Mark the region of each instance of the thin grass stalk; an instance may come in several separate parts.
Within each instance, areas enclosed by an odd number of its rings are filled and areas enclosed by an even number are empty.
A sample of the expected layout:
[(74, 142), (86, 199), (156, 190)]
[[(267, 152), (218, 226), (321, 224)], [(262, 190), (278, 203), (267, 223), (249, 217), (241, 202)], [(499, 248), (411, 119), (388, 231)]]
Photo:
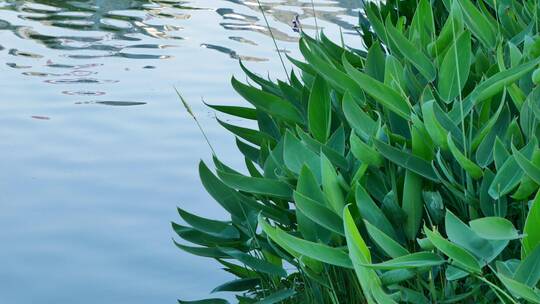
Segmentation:
[(263, 16), (264, 20), (275, 47), (279, 57), (281, 64), (283, 68), (288, 81), (290, 82), (290, 77), (289, 75), (283, 59), (280, 51), (273, 33), (270, 26), (265, 12), (260, 0), (257, 0), (258, 5), (261, 12)]

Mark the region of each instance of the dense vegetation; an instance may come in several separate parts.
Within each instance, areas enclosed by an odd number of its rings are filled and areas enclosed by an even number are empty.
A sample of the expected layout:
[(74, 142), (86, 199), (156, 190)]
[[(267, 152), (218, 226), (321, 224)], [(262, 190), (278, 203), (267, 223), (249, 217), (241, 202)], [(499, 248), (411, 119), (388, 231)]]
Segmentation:
[[(440, 1), (388, 1), (380, 6), (366, 5), (359, 27), (362, 38), (355, 48), (333, 43), (322, 34), (312, 38), (303, 33), (299, 46), (306, 62), (289, 58), (296, 68), (285, 81), (274, 82), (256, 75), (243, 67), (253, 86), (232, 78), (232, 86), (254, 107), (210, 106), (218, 111), (258, 123), (258, 129), (250, 129), (218, 121), (237, 137), (238, 148), (245, 158), (246, 175), (225, 165), (214, 155), (215, 172), (201, 162), (199, 170), (204, 187), (232, 217), (228, 222), (211, 220), (178, 210), (185, 224), (172, 224), (179, 237), (196, 245), (176, 244), (189, 253), (216, 259), (237, 279), (216, 287), (215, 291), (236, 291), (239, 303), (401, 303), (540, 303), (537, 287), (540, 276), (540, 151), (538, 143), (540, 114), (540, 64), (539, 8), (537, 1), (493, 0), (450, 0)], [(218, 298), (197, 303), (227, 303)]]

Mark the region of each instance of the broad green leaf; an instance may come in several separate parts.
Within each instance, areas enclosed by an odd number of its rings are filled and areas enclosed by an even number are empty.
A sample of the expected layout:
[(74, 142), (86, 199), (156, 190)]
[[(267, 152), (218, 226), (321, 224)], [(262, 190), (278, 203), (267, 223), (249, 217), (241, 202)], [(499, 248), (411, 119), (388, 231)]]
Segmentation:
[(531, 206), (526, 219), (523, 231), (524, 235), (522, 242), (522, 257), (527, 257), (540, 243), (540, 229), (538, 229), (540, 226), (540, 191), (539, 191), (532, 202)]
[(349, 92), (346, 92), (343, 97), (342, 103), (344, 115), (347, 120), (349, 124), (361, 138), (367, 141), (377, 132), (378, 126), (377, 122), (372, 119), (367, 113), (363, 111), (357, 103)]
[(423, 103), (421, 107), (425, 125), (427, 131), (434, 143), (440, 147), (445, 150), (448, 148), (447, 137), (449, 132), (441, 125), (437, 118), (435, 114), (435, 107), (436, 105), (435, 100), (430, 100), (424, 103)]
[(450, 102), (460, 94), (468, 79), (470, 69), (471, 53), (471, 38), (469, 32), (464, 31), (457, 39), (447, 52), (442, 62), (439, 73), (438, 88), (441, 98), (446, 102)]
[(173, 222), (171, 225), (174, 231), (184, 240), (195, 244), (209, 247), (220, 246), (234, 246), (240, 244), (240, 239), (228, 238), (212, 235), (198, 230), (191, 227), (184, 226)]
[[(513, 190), (519, 183), (524, 174), (523, 170), (520, 167), (515, 158), (516, 157), (512, 155), (507, 157), (503, 165), (498, 169), (495, 177), (489, 188), (489, 193), (492, 198), (497, 199)], [(536, 145), (536, 140), (530, 142), (521, 150), (522, 154), (526, 157), (532, 157), (533, 152)], [(495, 159), (497, 163), (497, 144), (496, 142), (495, 153)]]
[(269, 92), (275, 95), (281, 95), (281, 91), (279, 87), (276, 84), (269, 80), (265, 79), (249, 70), (243, 63), (241, 59), (239, 62), (241, 68), (246, 75), (255, 82), (261, 86), (264, 90)]
[(537, 245), (533, 251), (522, 261), (520, 263), (512, 279), (525, 284), (531, 287), (535, 287), (540, 279), (540, 245)]
[(292, 190), (289, 184), (280, 181), (267, 178), (252, 177), (225, 172), (221, 170), (217, 170), (218, 176), (222, 179), (224, 183), (230, 187), (238, 190), (256, 194), (265, 195), (289, 199), (292, 197)]
[(394, 270), (390, 270), (383, 272), (380, 276), (381, 281), (382, 285), (387, 286), (391, 288), (397, 284), (411, 279), (418, 275), (416, 270), (406, 269), (396, 269)]
[(394, 90), (404, 92), (406, 89), (405, 69), (399, 60), (392, 55), (388, 55), (386, 58), (384, 77), (384, 83), (389, 86), (393, 88)]
[(325, 194), (328, 201), (333, 209), (337, 214), (341, 214), (342, 210), (345, 205), (345, 200), (338, 178), (338, 176), (335, 169), (331, 163), (325, 155), (321, 154), (321, 168), (323, 191)]
[(384, 161), (380, 153), (370, 146), (365, 143), (357, 136), (351, 131), (350, 142), (350, 146), (351, 151), (355, 157), (361, 161), (362, 163), (377, 167), (381, 167), (383, 165)]
[(230, 303), (226, 300), (218, 298), (212, 298), (208, 299), (191, 301), (186, 301), (178, 300), (178, 304), (228, 304)]
[(430, 1), (426, 0), (421, 0), (418, 4), (412, 21), (410, 32), (412, 36), (408, 38), (414, 42), (419, 42), (423, 49), (432, 41), (432, 37), (434, 37), (435, 31), (434, 18), (433, 13), (431, 7)]
[(306, 146), (293, 135), (291, 131), (287, 130), (284, 137), (283, 154), (283, 160), (286, 167), (291, 171), (297, 174), (299, 174), (303, 166), (306, 165), (313, 173), (319, 182), (321, 181), (321, 176), (320, 157), (314, 152)]
[(261, 218), (259, 220), (259, 224), (267, 235), (278, 244), (283, 243), (289, 248), (300, 254), (325, 263), (347, 268), (352, 268), (351, 260), (347, 254), (343, 250), (327, 246), (323, 244), (311, 242), (302, 239), (291, 235), (287, 233), (278, 227), (272, 227), (271, 225)]
[(315, 223), (325, 228), (341, 235), (344, 235), (343, 228), (342, 219), (332, 210), (328, 208), (320, 203), (313, 200), (295, 191), (294, 196), (295, 202), (299, 210)]
[(371, 264), (371, 255), (369, 249), (357, 228), (347, 205), (343, 210), (344, 229), (350, 258), (357, 277), (360, 283), (362, 290), (367, 301), (367, 303), (376, 303), (373, 298), (373, 286), (381, 284), (379, 278), (373, 270), (365, 267), (363, 264)]
[(329, 143), (323, 144), (314, 139), (308, 134), (301, 129), (301, 128), (297, 126), (296, 129), (298, 135), (303, 144), (316, 153), (323, 152), (329, 159), (336, 166), (345, 170), (349, 169), (349, 161), (343, 156), (344, 150), (337, 147), (334, 147), (334, 143), (337, 130), (328, 140)]
[(457, 161), (464, 170), (469, 173), (471, 177), (475, 179), (479, 179), (484, 174), (481, 168), (465, 156), (459, 149), (455, 144), (450, 133), (448, 133), (447, 140), (448, 146), (452, 154)]
[(379, 140), (374, 140), (375, 146), (380, 153), (386, 158), (396, 164), (414, 172), (432, 181), (437, 182), (439, 180), (430, 163), (421, 158), (414, 155), (408, 152), (403, 151), (393, 147)]
[(245, 107), (237, 106), (216, 105), (212, 105), (206, 103), (204, 104), (211, 108), (220, 112), (228, 114), (234, 116), (246, 119), (255, 120), (257, 119), (257, 110), (255, 109)]
[[(478, 131), (473, 140), (471, 145), (471, 149), (473, 150), (477, 148), (481, 143), (486, 136), (491, 132), (493, 128), (496, 124), (503, 109), (505, 104), (504, 99), (507, 96), (504, 93), (501, 101), (497, 110), (491, 117), (485, 125)], [(493, 148), (492, 146), (491, 149)]]
[(504, 218), (498, 217), (485, 217), (470, 221), (469, 224), (472, 230), (476, 232), (480, 237), (490, 240), (510, 240), (514, 239), (519, 238), (518, 232), (510, 221)]
[(228, 222), (213, 220), (197, 216), (184, 210), (180, 208), (177, 208), (178, 212), (184, 221), (190, 225), (194, 228), (205, 233), (218, 237), (223, 238), (227, 238), (236, 239), (240, 237), (238, 230)]
[(227, 291), (231, 292), (246, 291), (252, 289), (256, 287), (261, 283), (261, 279), (259, 278), (246, 278), (242, 279), (238, 279), (227, 282), (217, 287), (212, 290), (212, 293), (216, 292), (220, 292)]
[(287, 274), (283, 268), (279, 266), (262, 259), (257, 258), (233, 248), (220, 248), (222, 252), (223, 252), (238, 261), (250, 268), (256, 271), (270, 275), (274, 276), (285, 277)]
[(469, 0), (457, 0), (461, 7), (464, 20), (466, 25), (470, 30), (486, 47), (490, 49), (494, 49), (496, 45), (497, 41), (497, 35), (495, 31), (495, 27), (483, 13)]
[(402, 54), (409, 60), (428, 81), (433, 81), (436, 76), (436, 71), (430, 59), (416, 46), (410, 41), (397, 29), (390, 23), (386, 23), (386, 30), (390, 38), (394, 43)]
[(495, 259), (506, 247), (508, 244), (508, 240), (498, 241), (491, 241), (483, 238), (463, 222), (451, 212), (447, 210), (445, 218), (445, 229), (449, 240), (469, 251), (483, 263), (488, 263)]
[(446, 261), (439, 256), (433, 253), (429, 252), (417, 252), (415, 253), (409, 254), (392, 259), (381, 263), (373, 264), (364, 264), (362, 265), (369, 268), (378, 269), (383, 269), (387, 270), (398, 269), (419, 268), (424, 267), (432, 267), (437, 266), (442, 264)]
[(265, 298), (256, 303), (259, 304), (270, 304), (281, 303), (286, 300), (292, 297), (296, 294), (296, 291), (292, 289), (284, 289), (274, 292), (274, 293), (264, 297)]
[(226, 258), (229, 256), (224, 253), (218, 248), (214, 247), (196, 247), (184, 245), (174, 241), (174, 243), (177, 247), (186, 252), (197, 256), (213, 258)]
[(300, 43), (300, 51), (312, 68), (316, 70), (318, 74), (325, 78), (331, 85), (335, 89), (342, 93), (349, 91), (354, 98), (361, 100), (362, 96), (362, 90), (355, 81), (352, 80), (350, 76), (336, 68), (314, 53), (308, 48), (308, 44), (305, 40), (305, 38), (301, 38)]
[(403, 227), (406, 237), (410, 240), (415, 240), (421, 224), (423, 211), (422, 190), (422, 177), (411, 171), (407, 171), (405, 174), (405, 178), (403, 188), (403, 193), (402, 208), (407, 216)]
[(349, 63), (346, 57), (344, 57), (343, 62), (344, 68), (351, 77), (365, 92), (386, 108), (407, 120), (410, 119), (410, 105), (407, 99), (398, 92), (387, 85), (377, 80), (358, 70)]
[(452, 243), (445, 239), (436, 231), (432, 231), (425, 227), (424, 226), (424, 231), (426, 235), (436, 248), (452, 259), (461, 268), (465, 269), (469, 272), (474, 273), (481, 273), (481, 269), (480, 265), (478, 261), (474, 256), (464, 249)]
[(249, 142), (258, 146), (263, 146), (268, 143), (273, 147), (276, 143), (275, 139), (266, 133), (260, 131), (242, 127), (236, 126), (225, 122), (219, 119), (216, 119), (221, 126), (228, 130), (232, 133), (241, 138)]
[(233, 77), (231, 81), (233, 87), (239, 94), (256, 107), (278, 118), (288, 121), (303, 124), (303, 118), (297, 109), (290, 103), (277, 96), (260, 90), (248, 85), (246, 85), (240, 82)]
[(356, 203), (357, 206), (363, 219), (367, 220), (392, 238), (396, 240), (396, 233), (393, 227), (384, 214), (372, 199), (365, 189), (359, 184), (357, 184), (355, 193)]
[(364, 220), (365, 225), (369, 235), (372, 239), (385, 253), (387, 255), (393, 258), (395, 258), (409, 254), (409, 252), (392, 238), (382, 231), (375, 226), (370, 223), (366, 220)]
[(461, 116), (465, 117), (468, 115), (475, 105), (485, 100), (494, 96), (502, 91), (507, 86), (513, 83), (521, 78), (535, 68), (540, 62), (540, 57), (515, 67), (499, 72), (479, 84), (466, 98), (460, 106), (456, 104), (449, 114), (453, 122), (457, 125), (461, 120)]
[(497, 274), (498, 277), (508, 290), (509, 290), (514, 294), (530, 302), (535, 303), (540, 303), (540, 297), (538, 293), (537, 293), (530, 287), (513, 279), (507, 277), (501, 274)]
[(533, 163), (533, 162), (526, 157), (518, 150), (517, 150), (513, 144), (511, 144), (512, 153), (516, 161), (525, 174), (535, 182), (540, 184), (540, 168), (534, 164)]
[(238, 215), (244, 214), (242, 206), (235, 191), (226, 185), (212, 173), (205, 163), (201, 161), (199, 164), (199, 175), (203, 185), (208, 193), (226, 210), (231, 214)]
[(308, 107), (308, 124), (310, 132), (316, 140), (324, 144), (330, 135), (331, 121), (331, 106), (330, 93), (325, 81), (318, 75), (315, 80), (312, 87)]
[(373, 78), (379, 81), (384, 81), (385, 61), (385, 55), (378, 41), (376, 41), (370, 48), (366, 59), (365, 70), (366, 73)]
[(457, 37), (463, 30), (464, 23), (463, 22), (463, 17), (458, 3), (454, 1), (453, 2), (450, 9), (450, 13), (443, 26), (436, 40), (432, 43), (428, 45), (428, 52), (430, 56), (439, 58), (443, 58), (447, 51), (449, 46), (455, 41), (455, 37)]

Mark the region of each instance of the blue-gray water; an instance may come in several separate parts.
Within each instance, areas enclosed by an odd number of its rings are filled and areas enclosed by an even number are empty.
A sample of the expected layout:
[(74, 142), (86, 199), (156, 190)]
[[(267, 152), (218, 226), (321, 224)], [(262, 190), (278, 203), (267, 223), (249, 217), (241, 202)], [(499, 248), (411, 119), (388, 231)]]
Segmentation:
[[(285, 77), (256, 1), (228, 0), (159, 1), (141, 0), (42, 0), (28, 1), (0, 1), (0, 303), (101, 303), (175, 303), (177, 298), (195, 299), (207, 296), (213, 287), (229, 278), (212, 260), (190, 256), (174, 247), (170, 221), (177, 220), (176, 205), (207, 217), (224, 218), (224, 213), (205, 192), (198, 180), (197, 164), (200, 159), (209, 160), (209, 150), (192, 120), (184, 111), (173, 90), (176, 85), (191, 103), (221, 158), (233, 166), (243, 167), (231, 136), (216, 125), (213, 113), (202, 105), (201, 96), (209, 103), (232, 104), (243, 103), (228, 84), (232, 74), (244, 79), (237, 63), (241, 57), (249, 67), (260, 74)], [(311, 1), (274, 0), (263, 2), (280, 49), (298, 57), (295, 42), (298, 36), (289, 27), (294, 15), (299, 14), (305, 29), (309, 31), (314, 23)], [(346, 43), (361, 45), (354, 29), (359, 1), (336, 1), (314, 0), (318, 25), (337, 41), (342, 26)]]

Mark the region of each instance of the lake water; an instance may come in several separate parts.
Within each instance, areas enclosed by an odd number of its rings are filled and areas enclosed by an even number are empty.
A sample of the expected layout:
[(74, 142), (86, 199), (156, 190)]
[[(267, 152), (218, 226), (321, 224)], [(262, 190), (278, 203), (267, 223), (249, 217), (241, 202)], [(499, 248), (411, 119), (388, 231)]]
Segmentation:
[[(238, 104), (243, 102), (231, 89), (229, 82), (233, 74), (244, 80), (237, 59), (242, 58), (248, 67), (264, 76), (285, 77), (256, 0), (145, 1), (141, 0), (66, 0), (0, 1), (0, 243), (0, 303), (101, 303), (176, 303), (176, 299), (196, 299), (208, 296), (211, 289), (229, 278), (213, 260), (190, 256), (173, 246), (170, 221), (177, 220), (176, 206), (221, 220), (226, 215), (205, 192), (196, 174), (199, 159), (210, 161), (210, 152), (196, 126), (183, 109), (172, 87), (177, 87), (190, 102), (221, 158), (231, 166), (242, 168), (242, 161), (235, 150), (233, 137), (217, 126), (213, 113), (203, 106), (201, 99), (216, 104)], [(311, 1), (277, 0), (262, 2), (280, 49), (298, 58), (295, 33), (290, 25), (295, 14), (299, 14), (305, 30), (313, 32), (314, 19)], [(318, 25), (337, 42), (341, 26), (347, 43), (361, 46), (353, 28), (357, 21), (359, 0), (337, 1), (314, 0)]]

